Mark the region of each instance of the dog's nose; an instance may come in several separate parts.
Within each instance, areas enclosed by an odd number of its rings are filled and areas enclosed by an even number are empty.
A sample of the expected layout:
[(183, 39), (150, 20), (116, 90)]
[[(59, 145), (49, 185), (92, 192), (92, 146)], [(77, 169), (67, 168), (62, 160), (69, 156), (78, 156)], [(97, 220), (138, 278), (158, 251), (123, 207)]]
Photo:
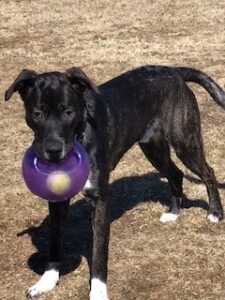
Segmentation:
[(59, 160), (61, 157), (63, 149), (63, 144), (60, 142), (48, 142), (47, 144), (46, 142), (46, 147), (45, 147), (47, 155), (50, 160)]

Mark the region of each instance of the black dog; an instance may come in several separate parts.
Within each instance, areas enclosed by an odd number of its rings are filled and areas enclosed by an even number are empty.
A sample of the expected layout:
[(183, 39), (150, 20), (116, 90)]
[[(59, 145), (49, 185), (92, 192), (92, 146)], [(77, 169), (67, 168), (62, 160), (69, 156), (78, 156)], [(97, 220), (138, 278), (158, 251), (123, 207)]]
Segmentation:
[[(182, 186), (183, 174), (170, 159), (170, 145), (174, 148), (177, 155), (188, 168), (200, 177), (206, 186), (209, 198), (208, 220), (216, 222), (223, 218), (223, 212), (219, 196), (216, 179), (213, 171), (206, 162), (203, 147), (201, 132), (199, 109), (193, 93), (186, 84), (188, 80), (202, 85), (219, 105), (225, 108), (225, 93), (210, 77), (197, 70), (186, 68), (175, 68), (155, 66), (146, 66), (131, 71), (115, 78), (108, 82), (96, 87), (79, 68), (72, 68), (63, 73), (56, 72), (39, 74), (29, 70), (23, 70), (5, 93), (5, 100), (9, 100), (13, 93), (18, 91), (24, 102), (27, 124), (34, 132), (34, 148), (37, 155), (45, 159), (56, 161), (66, 156), (73, 146), (75, 139), (83, 144), (89, 155), (91, 166), (91, 172), (84, 190), (87, 197), (93, 205), (92, 217), (93, 233), (93, 247), (91, 273), (91, 285), (90, 300), (108, 300), (106, 285), (107, 273), (108, 246), (110, 229), (109, 218), (109, 200), (108, 183), (110, 171), (114, 169), (123, 155), (137, 141), (145, 155), (155, 168), (168, 179), (173, 195), (169, 211), (160, 218), (162, 222), (174, 220), (178, 217), (183, 195)], [(27, 297), (33, 297), (51, 289), (55, 286), (59, 278), (59, 265), (61, 258), (61, 242), (69, 204), (69, 200), (61, 203), (49, 203), (51, 226), (50, 259), (46, 271), (37, 284), (27, 290)]]

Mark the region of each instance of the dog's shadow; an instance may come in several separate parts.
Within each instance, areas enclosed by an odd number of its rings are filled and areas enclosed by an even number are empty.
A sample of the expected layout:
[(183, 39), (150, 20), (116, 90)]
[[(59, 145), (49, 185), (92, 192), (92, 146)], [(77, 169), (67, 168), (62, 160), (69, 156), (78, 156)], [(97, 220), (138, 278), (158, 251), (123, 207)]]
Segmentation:
[[(110, 190), (112, 195), (111, 216), (111, 222), (119, 218), (127, 211), (131, 209), (141, 202), (158, 202), (165, 206), (168, 206), (170, 201), (171, 195), (169, 184), (161, 179), (159, 173), (154, 172), (140, 176), (136, 176), (124, 177), (114, 182), (110, 186)], [(92, 234), (91, 226), (90, 209), (88, 202), (83, 198), (82, 198), (71, 205), (66, 232), (65, 232), (63, 249), (64, 255), (64, 259), (61, 270), (62, 274), (66, 274), (76, 269), (81, 262), (81, 257), (85, 257), (90, 264), (91, 256)], [(27, 232), (31, 237), (33, 245), (37, 248), (37, 252), (31, 255), (28, 260), (28, 264), (31, 269), (38, 274), (42, 274), (45, 268), (48, 251), (49, 217), (46, 217), (39, 227), (31, 227), (18, 234), (19, 236)], [(186, 199), (183, 203), (183, 208), (198, 207), (207, 210), (209, 205), (203, 200), (190, 200)]]

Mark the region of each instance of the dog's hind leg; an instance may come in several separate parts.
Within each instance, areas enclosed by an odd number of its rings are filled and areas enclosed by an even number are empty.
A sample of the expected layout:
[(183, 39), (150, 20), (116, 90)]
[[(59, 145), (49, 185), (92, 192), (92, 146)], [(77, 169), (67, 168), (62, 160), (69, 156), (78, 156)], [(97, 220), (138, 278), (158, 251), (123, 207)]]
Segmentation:
[(200, 177), (204, 183), (206, 187), (209, 199), (208, 219), (212, 222), (217, 222), (223, 218), (223, 211), (218, 190), (217, 181), (215, 177), (213, 169), (207, 164), (204, 153), (203, 142), (201, 133), (200, 116), (197, 102), (193, 93), (187, 86), (185, 89), (181, 99), (176, 106), (176, 110), (174, 110), (173, 118), (170, 124), (169, 130), (167, 134), (170, 138), (170, 143), (173, 147), (177, 155), (184, 164), (189, 169)]
[(158, 121), (154, 121), (146, 130), (145, 134), (139, 142), (140, 147), (147, 158), (151, 163), (162, 175), (166, 177), (170, 185), (173, 195), (171, 200), (169, 209), (167, 212), (163, 213), (160, 219), (161, 222), (168, 222), (175, 221), (178, 217), (182, 200), (183, 194), (182, 184), (183, 180), (183, 174), (181, 170), (177, 168), (171, 159), (170, 154), (170, 150), (168, 142), (165, 140), (162, 127)]
[(56, 203), (49, 202), (50, 222), (50, 241), (49, 258), (49, 262), (44, 273), (38, 282), (26, 291), (27, 298), (32, 298), (36, 297), (53, 289), (56, 285), (59, 279), (59, 269), (62, 257), (62, 239), (66, 223), (69, 204), (69, 199), (68, 201)]
[(179, 142), (174, 145), (174, 148), (177, 155), (181, 160), (184, 164), (187, 167), (201, 178), (206, 187), (209, 199), (208, 220), (212, 222), (217, 222), (223, 219), (223, 211), (218, 190), (218, 186), (217, 181), (215, 177), (213, 169), (207, 164), (205, 157), (201, 140), (197, 131), (193, 130), (190, 134), (185, 134), (185, 140), (179, 143)]

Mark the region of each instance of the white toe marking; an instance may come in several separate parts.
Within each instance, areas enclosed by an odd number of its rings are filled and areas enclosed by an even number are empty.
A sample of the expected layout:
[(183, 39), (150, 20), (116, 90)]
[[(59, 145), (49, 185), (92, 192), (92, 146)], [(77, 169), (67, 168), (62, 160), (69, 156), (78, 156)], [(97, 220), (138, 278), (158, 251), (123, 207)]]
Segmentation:
[(107, 290), (106, 283), (97, 278), (93, 278), (92, 280), (91, 278), (91, 285), (90, 300), (109, 300), (108, 296), (107, 295)]
[(169, 222), (173, 222), (177, 220), (178, 216), (179, 215), (175, 214), (167, 212), (168, 213), (163, 213), (160, 218), (160, 222), (164, 223)]
[(59, 271), (55, 269), (51, 269), (46, 271), (45, 272), (37, 283), (30, 288), (26, 291), (26, 294), (28, 298), (32, 298), (40, 295), (53, 289), (56, 285), (59, 279)]
[(212, 214), (209, 214), (207, 218), (210, 222), (214, 223), (218, 223), (219, 222), (219, 218), (216, 216)]

